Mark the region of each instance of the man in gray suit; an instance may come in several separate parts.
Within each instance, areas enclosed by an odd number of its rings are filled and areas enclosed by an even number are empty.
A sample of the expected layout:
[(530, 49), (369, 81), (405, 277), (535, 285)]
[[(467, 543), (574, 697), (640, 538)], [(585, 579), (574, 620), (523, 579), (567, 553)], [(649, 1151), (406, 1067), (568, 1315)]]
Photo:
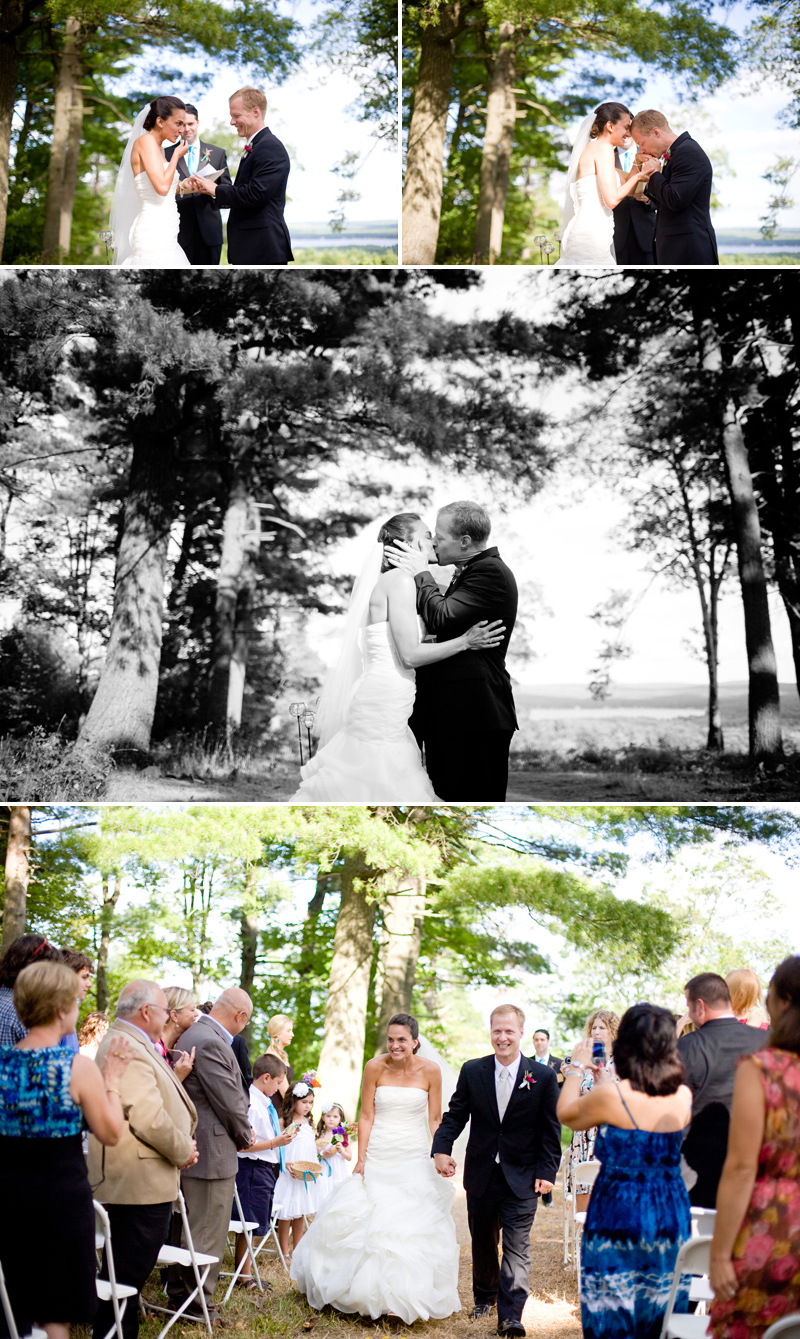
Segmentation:
[[(199, 1157), (195, 1165), (184, 1170), (181, 1180), (195, 1249), (222, 1259), (230, 1217), (238, 1162), (237, 1151), (247, 1149), (252, 1141), (247, 1098), (243, 1092), (240, 1070), (232, 1049), (233, 1038), (245, 1029), (254, 1008), (248, 994), (234, 987), (222, 993), (208, 1015), (203, 1015), (180, 1037), (175, 1049), (196, 1053), (193, 1070), (185, 1080), (185, 1091), (195, 1105), (198, 1121), (195, 1133)], [(169, 1293), (174, 1305), (179, 1305), (193, 1285), (191, 1270), (184, 1274), (171, 1270)], [(204, 1289), (211, 1319), (219, 1321), (219, 1314), (211, 1304), (221, 1268), (219, 1263), (211, 1267)]]

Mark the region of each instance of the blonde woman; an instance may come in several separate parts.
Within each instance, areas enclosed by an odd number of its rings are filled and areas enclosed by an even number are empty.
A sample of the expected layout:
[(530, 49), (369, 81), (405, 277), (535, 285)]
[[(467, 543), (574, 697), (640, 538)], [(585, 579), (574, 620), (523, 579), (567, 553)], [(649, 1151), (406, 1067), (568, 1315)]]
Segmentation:
[(769, 1024), (768, 1016), (762, 1005), (762, 988), (756, 973), (750, 969), (743, 968), (731, 971), (725, 978), (731, 997), (731, 1005), (734, 1015), (741, 1023), (764, 1030), (768, 1030)]
[(195, 1048), (188, 1052), (179, 1051), (173, 1061), (173, 1051), (179, 1038), (201, 1015), (194, 995), (190, 990), (176, 986), (165, 987), (164, 992), (169, 1012), (163, 1028), (160, 1044), (157, 1048), (173, 1069), (177, 1078), (182, 1082), (192, 1070), (195, 1056)]
[(277, 1090), (272, 1099), (280, 1117), (283, 1098), (290, 1088), (294, 1081), (294, 1071), (287, 1054), (286, 1049), (292, 1042), (294, 1031), (292, 1020), (287, 1015), (278, 1014), (269, 1019), (267, 1027), (270, 1043), (266, 1050), (265, 1054), (274, 1055), (281, 1060), (286, 1067), (286, 1073), (281, 1079)]
[[(605, 1045), (606, 1063), (599, 1068), (587, 1069), (580, 1086), (581, 1097), (595, 1086), (611, 1082), (618, 1082), (612, 1054), (612, 1046), (616, 1039), (619, 1026), (619, 1018), (614, 1012), (606, 1009), (597, 1009), (590, 1014), (585, 1025), (583, 1041), (588, 1043), (601, 1042)], [(589, 1185), (574, 1181), (574, 1169), (579, 1164), (592, 1159), (597, 1131), (597, 1126), (575, 1131), (570, 1145), (568, 1167), (568, 1187), (575, 1194), (577, 1212), (586, 1212), (592, 1190)], [(568, 1061), (562, 1067), (562, 1073), (566, 1073)]]

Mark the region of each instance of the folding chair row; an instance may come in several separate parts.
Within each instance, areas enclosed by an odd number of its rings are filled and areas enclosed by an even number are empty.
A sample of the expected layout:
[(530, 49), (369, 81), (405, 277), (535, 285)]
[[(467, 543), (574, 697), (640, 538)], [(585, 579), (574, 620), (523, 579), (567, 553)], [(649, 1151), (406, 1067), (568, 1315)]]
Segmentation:
[(230, 1282), (224, 1297), (222, 1305), (227, 1303), (244, 1267), (245, 1260), (250, 1259), (253, 1280), (260, 1291), (263, 1291), (263, 1285), (259, 1274), (253, 1246), (253, 1232), (258, 1226), (257, 1222), (245, 1219), (243, 1208), (237, 1187), (234, 1183), (234, 1197), (238, 1218), (232, 1218), (229, 1223), (229, 1235), (244, 1235), (246, 1244), (246, 1251), (238, 1265), (235, 1260), (235, 1244), (232, 1248), (234, 1259), (234, 1271), (220, 1271), (220, 1277), (230, 1277)]
[[(0, 1303), (7, 1325), (10, 1339), (20, 1339), (19, 1333), (11, 1306), (6, 1287), (2, 1264), (0, 1264)], [(47, 1339), (46, 1331), (34, 1326), (29, 1332), (32, 1339)]]
[(576, 1165), (573, 1170), (573, 1178), (572, 1218), (573, 1230), (574, 1266), (577, 1276), (578, 1291), (580, 1296), (581, 1277), (580, 1266), (580, 1238), (586, 1219), (586, 1211), (576, 1211), (577, 1195), (575, 1191), (575, 1185), (581, 1184), (593, 1186), (601, 1167), (601, 1162), (595, 1158)]
[(185, 1268), (191, 1267), (195, 1284), (194, 1288), (177, 1309), (161, 1306), (148, 1302), (146, 1309), (172, 1317), (159, 1333), (158, 1339), (163, 1339), (171, 1328), (184, 1314), (197, 1297), (209, 1336), (212, 1336), (212, 1325), (204, 1292), (204, 1285), (212, 1264), (217, 1263), (218, 1257), (197, 1251), (194, 1246), (184, 1197), (179, 1189), (177, 1200), (186, 1246), (178, 1247), (166, 1244), (161, 1247), (156, 1264), (160, 1267), (179, 1265)]

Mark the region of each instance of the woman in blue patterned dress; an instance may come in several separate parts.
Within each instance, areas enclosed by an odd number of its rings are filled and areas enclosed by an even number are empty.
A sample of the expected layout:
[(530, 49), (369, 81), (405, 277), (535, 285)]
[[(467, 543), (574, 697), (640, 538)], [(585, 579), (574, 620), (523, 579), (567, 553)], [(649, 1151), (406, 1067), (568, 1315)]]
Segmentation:
[[(625, 1011), (613, 1049), (618, 1084), (597, 1085), (581, 1097), (580, 1080), (591, 1063), (591, 1042), (575, 1047), (557, 1108), (558, 1119), (575, 1130), (599, 1126), (594, 1155), (602, 1163), (589, 1204), (581, 1247), (581, 1315), (584, 1339), (659, 1339), (677, 1253), (691, 1231), (690, 1204), (680, 1171), (683, 1130), (690, 1120), (692, 1099), (677, 1050), (674, 1015), (656, 1005), (640, 1004)], [(687, 1310), (688, 1293), (679, 1293), (676, 1311)]]
[[(0, 1256), (13, 1313), (20, 1333), (27, 1334), (33, 1321), (44, 1327), (50, 1339), (68, 1339), (70, 1323), (90, 1323), (97, 1305), (93, 1204), (81, 1144), (84, 1118), (101, 1143), (114, 1147), (125, 1127), (118, 1084), (130, 1060), (128, 1041), (117, 1043), (101, 1070), (93, 1060), (59, 1046), (61, 1037), (75, 1031), (79, 1007), (77, 978), (64, 963), (40, 962), (22, 969), (14, 985), (13, 1004), (27, 1033), (15, 1047), (0, 1046)], [(47, 1241), (47, 1254), (42, 1254), (42, 1242)]]

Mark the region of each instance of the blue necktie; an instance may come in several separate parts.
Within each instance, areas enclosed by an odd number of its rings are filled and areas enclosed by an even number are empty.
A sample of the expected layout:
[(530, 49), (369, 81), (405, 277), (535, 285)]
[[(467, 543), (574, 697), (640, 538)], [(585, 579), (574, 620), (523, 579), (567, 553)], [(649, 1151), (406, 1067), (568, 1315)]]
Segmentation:
[[(280, 1136), (281, 1132), (276, 1110), (272, 1101), (268, 1098), (270, 1110), (269, 1112), (272, 1125), (276, 1136)], [(284, 1172), (286, 1170), (285, 1153), (284, 1146), (278, 1146), (280, 1171)]]
[(192, 174), (197, 171), (198, 161), (198, 147), (196, 143), (190, 146), (187, 158), (187, 165), (189, 173)]

